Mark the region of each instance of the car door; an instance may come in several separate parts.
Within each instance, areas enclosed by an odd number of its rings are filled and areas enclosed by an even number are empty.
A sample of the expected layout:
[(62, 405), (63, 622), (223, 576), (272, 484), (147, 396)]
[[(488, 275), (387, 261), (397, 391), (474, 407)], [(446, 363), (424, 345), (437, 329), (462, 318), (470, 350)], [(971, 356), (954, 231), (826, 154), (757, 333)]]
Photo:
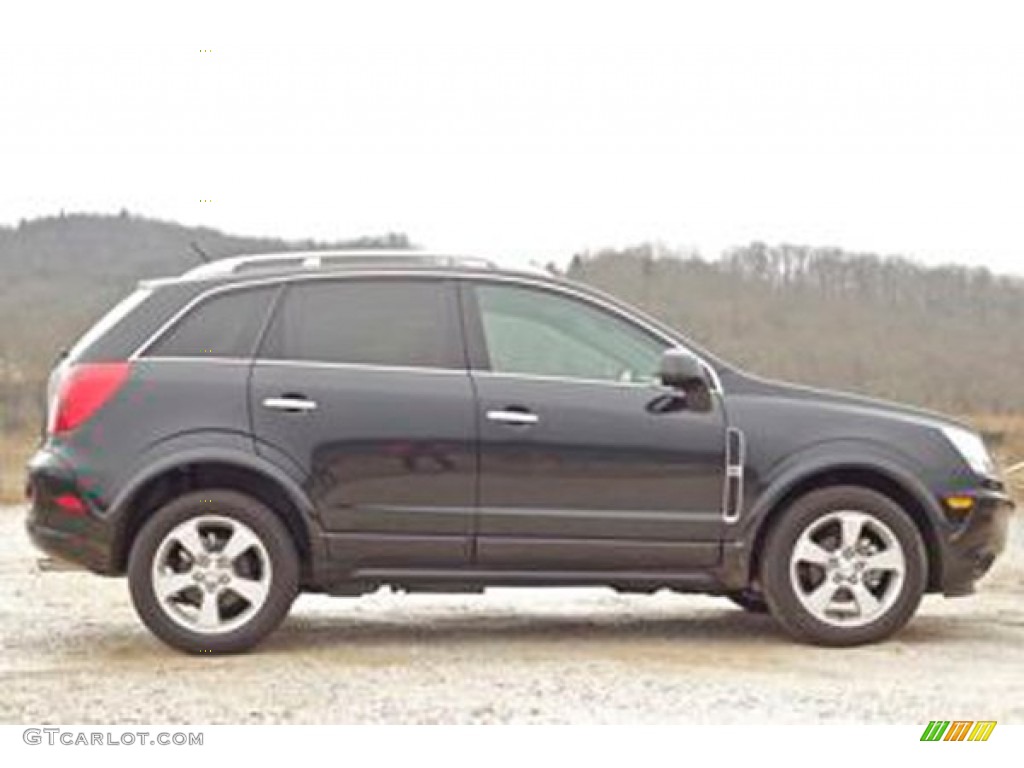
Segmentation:
[(331, 553), (352, 569), (382, 567), (453, 567), (469, 559), (476, 490), (475, 411), (452, 284), (441, 278), (395, 276), (304, 279), (287, 285), (268, 326), (251, 372), (250, 405), (258, 452), (281, 462), (292, 462), (306, 478), (306, 487), (329, 538)]
[(676, 571), (711, 565), (719, 561), (725, 464), (725, 421), (720, 397), (714, 392), (710, 411), (688, 407), (681, 393), (667, 390), (655, 378), (663, 350), (675, 344), (595, 300), (541, 283), (492, 280), (465, 282), (461, 289), (480, 429), (480, 476), (476, 558), (479, 567), (571, 571)]

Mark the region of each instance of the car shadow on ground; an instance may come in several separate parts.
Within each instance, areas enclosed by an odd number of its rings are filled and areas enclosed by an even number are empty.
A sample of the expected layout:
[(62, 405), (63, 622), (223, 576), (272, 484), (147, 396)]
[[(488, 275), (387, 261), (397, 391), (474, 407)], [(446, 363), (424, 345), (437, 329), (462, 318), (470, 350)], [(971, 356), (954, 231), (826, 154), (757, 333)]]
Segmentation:
[(546, 611), (542, 613), (480, 610), (460, 612), (456, 615), (415, 615), (406, 620), (392, 616), (376, 617), (370, 612), (362, 612), (356, 617), (339, 615), (291, 616), (265, 644), (267, 648), (286, 649), (335, 643), (356, 644), (429, 644), (556, 643), (570, 642), (576, 644), (653, 640), (693, 641), (726, 640), (761, 644), (777, 642), (784, 637), (770, 617), (727, 608), (720, 610), (705, 610), (683, 617), (670, 615), (640, 616), (626, 612), (620, 615), (603, 611), (600, 616), (584, 616), (576, 612), (562, 614)]
[[(646, 645), (660, 646), (667, 644), (691, 648), (708, 645), (740, 651), (747, 649), (792, 648), (796, 643), (768, 616), (725, 607), (689, 611), (682, 616), (669, 613), (644, 616), (629, 612), (619, 614), (603, 612), (597, 617), (582, 616), (578, 613), (466, 611), (456, 615), (418, 615), (407, 619), (375, 616), (369, 611), (356, 616), (332, 615), (294, 615), (260, 647), (269, 652), (282, 652), (338, 646), (359, 647), (458, 647), (462, 650), (476, 646), (484, 650), (494, 646), (581, 649), (619, 643), (639, 649)], [(993, 629), (1016, 630), (1024, 637), (1024, 620), (995, 620), (988, 616), (918, 616), (892, 640), (903, 645), (976, 644), (994, 641)], [(868, 647), (883, 648), (884, 644)]]
[[(521, 654), (525, 657), (608, 657), (671, 653), (700, 655), (713, 649), (720, 660), (726, 656), (741, 658), (746, 652), (787, 651), (799, 647), (770, 617), (724, 606), (643, 614), (634, 610), (612, 611), (605, 609), (590, 615), (574, 610), (539, 611), (460, 607), (457, 612), (411, 610), (406, 614), (390, 609), (307, 613), (295, 612), (252, 653), (298, 655), (338, 651), (357, 663), (362, 654), (369, 664), (387, 658), (396, 659), (409, 652), (439, 654)], [(104, 660), (115, 666), (134, 660), (148, 660), (175, 653), (159, 642), (141, 624), (92, 622), (31, 640), (34, 651), (72, 657), (87, 650), (90, 658)], [(865, 647), (870, 651), (894, 646), (964, 646), (976, 650), (986, 644), (1024, 641), (1024, 614), (1007, 615), (985, 613), (949, 616), (919, 615), (890, 642)]]

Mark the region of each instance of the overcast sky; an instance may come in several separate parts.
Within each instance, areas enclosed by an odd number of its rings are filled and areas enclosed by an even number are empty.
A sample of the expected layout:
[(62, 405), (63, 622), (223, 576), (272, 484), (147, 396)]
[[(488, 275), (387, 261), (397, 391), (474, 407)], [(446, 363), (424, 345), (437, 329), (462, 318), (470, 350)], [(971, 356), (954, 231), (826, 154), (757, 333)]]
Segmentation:
[(30, 10), (5, 9), (0, 71), (4, 107), (0, 121), (0, 223), (65, 211), (133, 212), (241, 233), (327, 239), (400, 230), (430, 248), (477, 252), (527, 260), (563, 260), (576, 250), (648, 240), (698, 248), (707, 255), (754, 239), (828, 245), (976, 264), (1024, 274), (1024, 25), (1014, 3), (868, 2), (586, 2), (370, 2), (311, 4), (296, 1), (262, 5), (167, 4), (155, 15), (146, 3), (19, 4)]

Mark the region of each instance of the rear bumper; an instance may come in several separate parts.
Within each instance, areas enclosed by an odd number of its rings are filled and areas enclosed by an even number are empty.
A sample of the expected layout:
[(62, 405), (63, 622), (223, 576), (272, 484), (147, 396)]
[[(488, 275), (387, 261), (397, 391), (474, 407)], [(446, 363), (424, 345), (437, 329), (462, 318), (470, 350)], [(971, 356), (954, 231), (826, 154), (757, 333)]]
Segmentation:
[(946, 535), (943, 548), (941, 590), (947, 597), (969, 594), (974, 591), (975, 583), (986, 574), (997, 557), (1005, 549), (1010, 518), (1014, 508), (1013, 500), (1003, 492), (983, 491), (975, 495), (976, 505), (968, 518), (951, 532)]
[[(27, 532), (34, 545), (46, 554), (84, 567), (100, 574), (115, 573), (113, 553), (113, 532), (108, 521), (98, 513), (87, 491), (73, 470), (51, 451), (42, 448), (32, 458), (28, 467), (28, 482), (31, 501), (26, 522)], [(56, 499), (68, 494), (81, 501), (83, 510), (70, 510), (56, 503)]]

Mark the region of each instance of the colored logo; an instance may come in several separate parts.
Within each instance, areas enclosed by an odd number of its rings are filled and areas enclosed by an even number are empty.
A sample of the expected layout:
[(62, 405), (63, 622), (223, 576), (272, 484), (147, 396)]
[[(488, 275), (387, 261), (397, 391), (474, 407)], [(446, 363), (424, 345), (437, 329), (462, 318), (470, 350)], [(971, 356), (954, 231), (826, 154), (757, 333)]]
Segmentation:
[(920, 741), (987, 741), (998, 721), (930, 721), (921, 737)]

